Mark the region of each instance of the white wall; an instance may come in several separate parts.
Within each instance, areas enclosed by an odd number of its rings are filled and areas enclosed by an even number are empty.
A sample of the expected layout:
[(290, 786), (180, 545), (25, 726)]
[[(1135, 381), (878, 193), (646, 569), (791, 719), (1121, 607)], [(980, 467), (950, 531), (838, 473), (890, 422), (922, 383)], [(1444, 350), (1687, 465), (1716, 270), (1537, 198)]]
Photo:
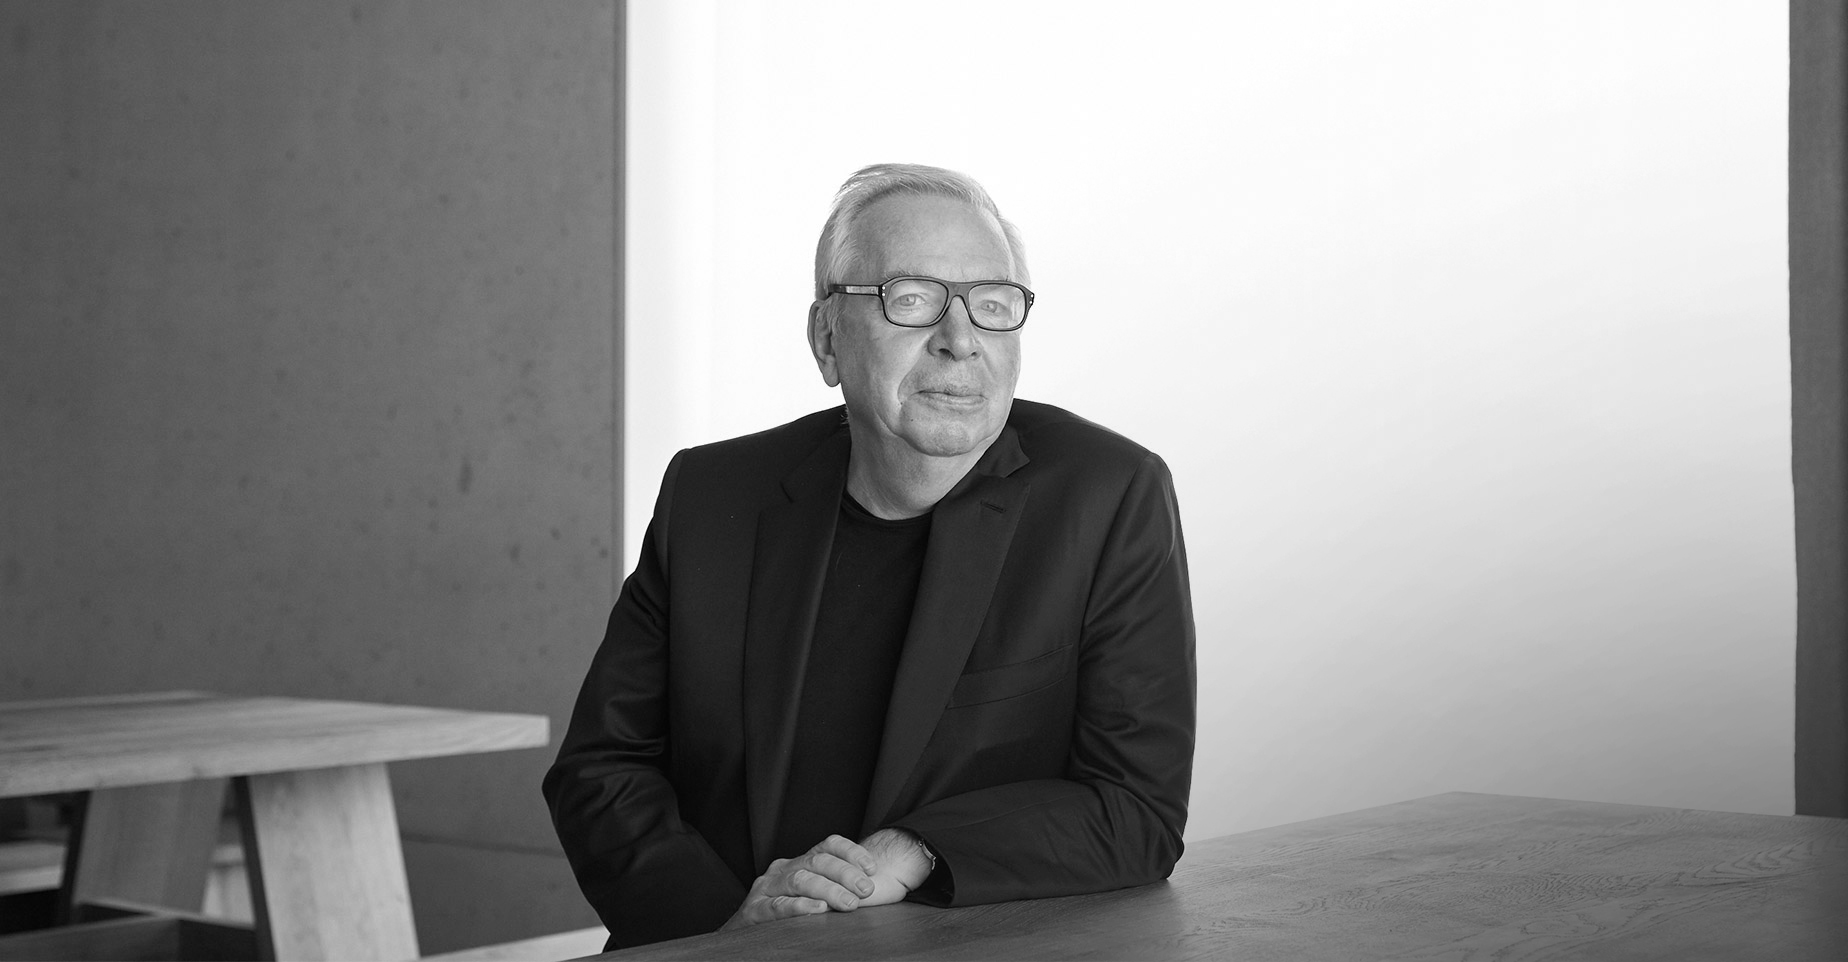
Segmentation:
[(1040, 301), (1027, 332), (1020, 395), (1067, 406), (1157, 449), (1173, 466), (1190, 546), (1200, 639), (1201, 729), (1190, 837), (1198, 838), (1443, 791), (1467, 790), (1777, 813), (1791, 812), (1794, 597), (1784, 239), (1786, 15), (1782, 4), (1367, 2), (1197, 4), (725, 2), (631, 4), (626, 560), (631, 565), (663, 465), (677, 447), (754, 430), (831, 403), (802, 340), (813, 244), (833, 188), (858, 165), (890, 159), (934, 163), (974, 173), (1025, 232)]

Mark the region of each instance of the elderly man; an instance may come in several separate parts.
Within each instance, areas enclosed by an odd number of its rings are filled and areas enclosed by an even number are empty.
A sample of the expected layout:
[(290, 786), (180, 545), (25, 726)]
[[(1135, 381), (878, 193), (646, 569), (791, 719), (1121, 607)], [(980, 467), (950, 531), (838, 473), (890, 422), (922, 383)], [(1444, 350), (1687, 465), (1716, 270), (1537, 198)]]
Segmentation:
[(1141, 884), (1165, 878), (1180, 855), (1191, 771), (1194, 716), (1193, 628), (1184, 547), (1169, 471), (1154, 453), (1059, 408), (1013, 398), (1032, 294), (1018, 234), (974, 180), (939, 168), (885, 164), (861, 169), (841, 188), (821, 235), (807, 336), (824, 381), (843, 390), (845, 404), (751, 436), (684, 450), (669, 463), (636, 569), (624, 585), (544, 788), (559, 836), (585, 894), (621, 946), (827, 911), (852, 911), (907, 898), (941, 906), (1062, 895)]

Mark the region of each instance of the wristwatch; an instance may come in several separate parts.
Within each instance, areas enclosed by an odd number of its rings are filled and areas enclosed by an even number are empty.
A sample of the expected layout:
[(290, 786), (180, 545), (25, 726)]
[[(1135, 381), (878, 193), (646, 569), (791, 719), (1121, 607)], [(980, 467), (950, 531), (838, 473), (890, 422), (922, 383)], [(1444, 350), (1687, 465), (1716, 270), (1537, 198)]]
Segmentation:
[(926, 844), (922, 838), (914, 835), (917, 847), (920, 851), (929, 861), (929, 871), (932, 872), (936, 871), (938, 861), (937, 857), (930, 847)]

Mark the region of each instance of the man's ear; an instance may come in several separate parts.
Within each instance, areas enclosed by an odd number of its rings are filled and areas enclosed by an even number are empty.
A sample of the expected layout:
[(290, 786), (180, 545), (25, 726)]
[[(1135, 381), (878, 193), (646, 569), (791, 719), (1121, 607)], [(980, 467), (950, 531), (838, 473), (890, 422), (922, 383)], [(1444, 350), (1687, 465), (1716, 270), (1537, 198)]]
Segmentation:
[(825, 310), (822, 301), (816, 300), (811, 305), (808, 318), (808, 340), (822, 377), (828, 388), (837, 387), (840, 382), (834, 344), (833, 313)]

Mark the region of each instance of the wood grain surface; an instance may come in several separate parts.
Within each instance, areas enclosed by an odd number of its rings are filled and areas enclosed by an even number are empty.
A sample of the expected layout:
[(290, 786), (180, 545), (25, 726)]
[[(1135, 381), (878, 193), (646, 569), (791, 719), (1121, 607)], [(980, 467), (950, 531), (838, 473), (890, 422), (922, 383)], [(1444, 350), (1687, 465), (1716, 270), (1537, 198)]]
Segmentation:
[(68, 922), (83, 903), (112, 899), (195, 912), (201, 910), (216, 844), (226, 788), (225, 779), (198, 780), (97, 790), (83, 794), (72, 829), (67, 861), (60, 885), (58, 917)]
[(258, 945), (272, 949), (267, 957), (282, 960), (414, 960), (419, 954), (388, 774), (384, 763), (252, 776), (233, 780), (240, 801), (244, 845), (249, 865)]
[(1527, 962), (1585, 959), (1620, 960), (1839, 962), (1848, 958), (1848, 820), (1754, 815), (1520, 797), (1453, 793), (1194, 843), (1169, 882), (1094, 895), (938, 910), (907, 904), (782, 921), (739, 932), (717, 933), (600, 955), (600, 959), (1081, 959), (1400, 960)]
[(242, 698), (190, 692), (0, 704), (0, 796), (19, 796), (433, 757), (542, 746), (548, 742), (548, 718), (537, 716), (285, 698)]

